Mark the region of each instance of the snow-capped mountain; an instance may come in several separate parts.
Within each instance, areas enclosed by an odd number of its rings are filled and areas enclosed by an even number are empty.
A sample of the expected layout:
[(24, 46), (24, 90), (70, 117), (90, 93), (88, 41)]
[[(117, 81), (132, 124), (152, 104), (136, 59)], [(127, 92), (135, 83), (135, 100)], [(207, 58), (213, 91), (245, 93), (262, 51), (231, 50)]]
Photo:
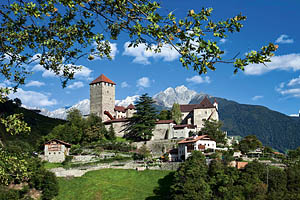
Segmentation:
[(174, 103), (184, 104), (188, 104), (197, 94), (197, 92), (190, 90), (186, 87), (183, 85), (179, 86), (178, 85), (175, 89), (170, 87), (165, 90), (160, 92), (157, 94), (153, 96), (153, 98), (157, 103), (158, 105), (170, 108), (172, 107)]
[[(170, 87), (163, 91), (162, 91), (157, 94), (153, 96), (153, 98), (156, 102), (157, 106), (160, 108), (170, 108), (172, 107), (174, 103), (185, 104), (187, 104), (200, 101), (206, 94), (201, 93), (199, 94), (193, 90), (189, 90), (188, 88), (183, 85), (182, 85), (175, 88)], [(56, 110), (52, 111), (50, 111), (46, 109), (40, 109), (42, 114), (49, 117), (55, 118), (66, 119), (67, 113), (70, 110), (74, 108), (79, 109), (83, 115), (85, 115), (89, 114), (90, 110), (90, 103), (89, 99), (85, 99), (81, 101), (74, 105), (69, 108), (60, 108)], [(117, 100), (115, 101), (116, 105), (125, 107), (131, 104), (135, 104), (139, 97), (139, 95), (135, 95), (133, 96), (129, 96), (127, 97), (123, 100)]]
[(49, 111), (46, 109), (41, 109), (41, 114), (49, 117), (62, 119), (66, 119), (67, 113), (69, 110), (73, 109), (77, 109), (81, 111), (82, 115), (85, 115), (89, 114), (90, 110), (90, 101), (89, 99), (85, 99), (68, 108), (60, 108), (53, 111)]
[(127, 107), (127, 106), (131, 104), (136, 104), (134, 103), (138, 100), (139, 96), (140, 95), (136, 95), (132, 96), (129, 96), (127, 97), (123, 100), (116, 100), (115, 103), (116, 105), (121, 106)]

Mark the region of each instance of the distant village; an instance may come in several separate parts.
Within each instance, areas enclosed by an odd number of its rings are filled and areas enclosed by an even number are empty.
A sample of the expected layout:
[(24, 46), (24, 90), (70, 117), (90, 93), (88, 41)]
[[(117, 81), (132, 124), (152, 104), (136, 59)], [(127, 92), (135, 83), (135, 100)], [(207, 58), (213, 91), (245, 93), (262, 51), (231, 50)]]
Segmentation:
[[(151, 141), (136, 143), (137, 149), (146, 144), (152, 154), (169, 162), (181, 162), (187, 159), (190, 155), (192, 151), (202, 151), (207, 158), (208, 163), (213, 159), (211, 155), (217, 152), (224, 152), (234, 150), (234, 145), (238, 145), (239, 141), (239, 137), (229, 136), (224, 132), (226, 144), (220, 144), (207, 135), (200, 135), (202, 129), (205, 121), (213, 121), (218, 122), (219, 118), (218, 103), (215, 99), (213, 103), (206, 97), (198, 104), (194, 104), (180, 105), (181, 117), (181, 124), (176, 124), (174, 120), (157, 120)], [(94, 114), (98, 116), (102, 119), (106, 129), (113, 127), (117, 137), (123, 137), (125, 133), (124, 127), (130, 118), (136, 111), (135, 105), (131, 104), (126, 107), (115, 105), (115, 83), (103, 74), (90, 83), (90, 114)], [(280, 167), (284, 167), (279, 161), (281, 153), (277, 152), (267, 153), (262, 147), (243, 154), (241, 151), (235, 150), (232, 156), (234, 159), (228, 164), (239, 169), (245, 167), (248, 162), (266, 156), (271, 159), (260, 159), (262, 162)], [(57, 139), (53, 139), (45, 144), (44, 149), (44, 154), (43, 159), (55, 163), (63, 162), (70, 152), (71, 144), (65, 142)], [(81, 159), (87, 160), (80, 155)], [(103, 156), (112, 156), (109, 154)], [(91, 159), (94, 157), (88, 157)]]

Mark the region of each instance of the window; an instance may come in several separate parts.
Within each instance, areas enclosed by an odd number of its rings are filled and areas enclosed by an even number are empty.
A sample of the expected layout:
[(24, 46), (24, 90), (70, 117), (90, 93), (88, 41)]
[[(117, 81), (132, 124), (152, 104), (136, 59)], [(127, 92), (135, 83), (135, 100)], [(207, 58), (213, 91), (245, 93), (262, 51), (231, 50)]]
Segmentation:
[(194, 145), (192, 144), (187, 144), (187, 152), (190, 152), (194, 150)]

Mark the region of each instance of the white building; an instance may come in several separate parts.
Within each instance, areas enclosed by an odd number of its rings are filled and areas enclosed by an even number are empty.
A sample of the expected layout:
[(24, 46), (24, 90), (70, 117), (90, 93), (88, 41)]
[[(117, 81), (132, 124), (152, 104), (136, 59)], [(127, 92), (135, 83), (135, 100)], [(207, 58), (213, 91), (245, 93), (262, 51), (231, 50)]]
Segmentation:
[(180, 105), (180, 109), (182, 114), (182, 120), (181, 124), (188, 124), (193, 125), (195, 126), (197, 131), (200, 131), (204, 126), (204, 121), (207, 120), (212, 120), (219, 121), (218, 108), (218, 104), (215, 99), (213, 105), (206, 96), (204, 99), (199, 103), (201, 104), (192, 104)]
[(52, 140), (47, 142), (44, 146), (44, 157), (46, 161), (54, 163), (59, 163), (64, 161), (65, 160), (65, 156), (69, 155), (69, 151), (71, 146), (71, 144), (65, 142), (60, 140), (54, 139)]
[(206, 135), (201, 135), (203, 136), (197, 136), (186, 138), (178, 142), (178, 156), (179, 160), (186, 160), (193, 150), (194, 151), (204, 151), (208, 149), (210, 149), (213, 151), (215, 151), (216, 147), (216, 142)]

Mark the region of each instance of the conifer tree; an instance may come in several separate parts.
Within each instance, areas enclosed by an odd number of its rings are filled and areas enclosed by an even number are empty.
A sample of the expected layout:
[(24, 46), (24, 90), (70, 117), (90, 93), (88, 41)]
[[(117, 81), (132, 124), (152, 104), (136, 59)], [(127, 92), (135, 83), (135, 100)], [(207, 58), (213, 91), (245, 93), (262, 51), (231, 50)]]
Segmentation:
[(107, 133), (107, 139), (110, 140), (115, 140), (116, 138), (115, 130), (114, 129), (112, 123), (111, 125), (108, 132)]
[(175, 122), (176, 124), (180, 124), (182, 120), (181, 119), (181, 114), (180, 105), (178, 103), (174, 103), (171, 110), (171, 114), (172, 118)]
[(145, 141), (150, 140), (153, 135), (152, 131), (154, 130), (156, 120), (157, 116), (157, 112), (154, 106), (153, 105), (154, 102), (151, 97), (148, 96), (148, 94), (144, 94), (138, 99), (136, 106), (135, 104), (136, 109), (136, 113), (134, 113), (132, 117), (127, 124), (127, 126), (125, 129), (126, 133), (124, 137), (135, 141)]

